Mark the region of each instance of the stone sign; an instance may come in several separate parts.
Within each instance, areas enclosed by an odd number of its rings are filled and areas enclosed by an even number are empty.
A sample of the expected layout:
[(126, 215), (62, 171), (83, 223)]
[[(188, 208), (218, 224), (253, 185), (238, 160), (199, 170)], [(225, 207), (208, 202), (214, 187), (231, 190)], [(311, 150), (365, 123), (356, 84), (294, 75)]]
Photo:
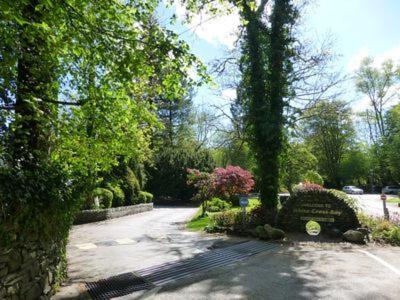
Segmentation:
[(327, 190), (314, 190), (312, 191), (299, 191), (289, 198), (283, 205), (278, 216), (278, 223), (280, 227), (286, 230), (299, 231), (304, 231), (306, 223), (311, 220), (318, 222), (321, 226), (323, 232), (326, 228), (337, 229), (343, 232), (360, 226), (355, 211), (346, 202), (346, 201), (337, 195)]

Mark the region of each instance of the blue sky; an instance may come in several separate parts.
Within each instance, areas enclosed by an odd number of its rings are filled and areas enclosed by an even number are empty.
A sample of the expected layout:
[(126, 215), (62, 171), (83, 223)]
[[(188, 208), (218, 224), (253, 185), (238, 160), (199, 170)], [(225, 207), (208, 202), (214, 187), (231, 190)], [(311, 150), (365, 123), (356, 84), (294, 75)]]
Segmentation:
[[(336, 67), (350, 73), (356, 68), (362, 58), (368, 55), (375, 56), (378, 65), (384, 58), (392, 58), (400, 62), (400, 0), (314, 0), (312, 4), (308, 7), (302, 21), (303, 27), (307, 29), (307, 36), (317, 37), (321, 38), (327, 35), (332, 36), (334, 43), (333, 52), (340, 55), (335, 63)], [(193, 53), (206, 63), (225, 56), (226, 50), (233, 47), (234, 33), (239, 22), (236, 14), (211, 19), (206, 15), (196, 17), (191, 24), (175, 24), (171, 28), (182, 36), (191, 47)], [(194, 100), (197, 105), (213, 103), (222, 103), (234, 95), (230, 90), (223, 91), (207, 86), (200, 88)], [(368, 104), (367, 100), (354, 92), (351, 84), (349, 83), (347, 93), (343, 96), (355, 101), (353, 106), (358, 110), (365, 108)], [(178, 16), (183, 14), (183, 8), (178, 6), (172, 9), (159, 9), (160, 20), (165, 20), (175, 11)]]

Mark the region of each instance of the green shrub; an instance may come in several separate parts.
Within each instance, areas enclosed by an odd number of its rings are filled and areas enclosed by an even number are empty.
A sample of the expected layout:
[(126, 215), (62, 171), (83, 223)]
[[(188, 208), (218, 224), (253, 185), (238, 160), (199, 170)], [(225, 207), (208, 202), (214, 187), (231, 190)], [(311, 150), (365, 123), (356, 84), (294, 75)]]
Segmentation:
[(113, 207), (117, 207), (124, 206), (125, 202), (125, 195), (123, 191), (119, 185), (117, 184), (106, 183), (106, 188), (112, 192), (113, 194), (112, 208)]
[(231, 208), (231, 204), (225, 201), (220, 199), (220, 198), (215, 197), (206, 202), (206, 210), (210, 212), (218, 212), (226, 210), (230, 208)]
[(317, 184), (323, 186), (324, 182), (322, 176), (318, 173), (317, 172), (312, 170), (308, 170), (302, 177), (302, 181)]
[(237, 221), (237, 215), (238, 213), (234, 211), (226, 211), (218, 213), (217, 213), (211, 216), (211, 218), (215, 225), (219, 227), (231, 227), (235, 225)]
[(135, 204), (139, 202), (139, 197), (140, 185), (138, 180), (134, 172), (128, 167), (126, 167), (126, 168), (123, 180), (122, 188), (124, 192), (125, 196), (125, 203), (126, 205), (130, 205)]
[(260, 226), (264, 225), (266, 221), (267, 216), (266, 215), (266, 210), (262, 205), (258, 205), (251, 209), (249, 213), (248, 212), (249, 225), (253, 227)]
[(236, 195), (231, 195), (233, 196), (229, 197), (228, 201), (233, 205), (231, 206), (239, 206), (240, 198), (240, 197)]
[(196, 191), (195, 187), (187, 184), (188, 168), (201, 170), (205, 172), (211, 172), (214, 168), (214, 162), (209, 151), (206, 149), (197, 150), (195, 146), (189, 145), (178, 145), (180, 146), (163, 147), (154, 154), (154, 164), (148, 169), (149, 178), (145, 189), (152, 193), (157, 201), (173, 202), (178, 201), (183, 203), (190, 202)]
[(350, 207), (356, 211), (356, 212), (360, 210), (358, 201), (354, 198), (347, 195), (345, 192), (333, 189), (330, 189), (327, 191), (333, 194), (337, 197), (340, 198), (347, 203)]
[(103, 188), (97, 188), (92, 192), (93, 197), (99, 197), (101, 207), (105, 208), (109, 208), (112, 206), (113, 194), (110, 190)]
[(139, 203), (148, 203), (152, 202), (153, 199), (153, 195), (151, 193), (143, 191), (140, 191), (139, 194)]
[(362, 226), (370, 229), (371, 233), (371, 237), (374, 241), (382, 243), (386, 243), (397, 246), (400, 246), (400, 227), (392, 222), (381, 218), (370, 217), (364, 214), (359, 214), (358, 217)]
[[(226, 210), (228, 211), (225, 211), (213, 214), (210, 218), (213, 223), (213, 225), (222, 228), (241, 227), (243, 223), (242, 224), (243, 217), (241, 212), (230, 210)], [(248, 222), (247, 218), (246, 217), (246, 222)]]

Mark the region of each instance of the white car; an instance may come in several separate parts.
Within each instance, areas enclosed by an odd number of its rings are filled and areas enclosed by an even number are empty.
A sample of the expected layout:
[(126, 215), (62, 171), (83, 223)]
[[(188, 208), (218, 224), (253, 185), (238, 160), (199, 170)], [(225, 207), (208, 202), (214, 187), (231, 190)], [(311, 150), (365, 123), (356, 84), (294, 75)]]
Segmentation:
[(385, 186), (384, 188), (383, 186), (382, 193), (387, 194), (396, 194), (400, 193), (400, 187), (398, 186)]
[(362, 189), (358, 188), (355, 186), (344, 186), (342, 190), (344, 190), (342, 191), (348, 194), (361, 194), (359, 195), (363, 194), (364, 191)]

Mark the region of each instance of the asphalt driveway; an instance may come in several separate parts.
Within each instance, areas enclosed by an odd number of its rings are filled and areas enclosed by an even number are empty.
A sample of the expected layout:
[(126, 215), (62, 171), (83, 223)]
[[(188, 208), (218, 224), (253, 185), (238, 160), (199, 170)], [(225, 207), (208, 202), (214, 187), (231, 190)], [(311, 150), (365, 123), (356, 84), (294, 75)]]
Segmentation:
[[(362, 195), (350, 195), (353, 197), (358, 201), (360, 205), (362, 210), (366, 213), (370, 215), (381, 217), (383, 217), (383, 204), (381, 199), (380, 201), (380, 194), (366, 194)], [(387, 203), (387, 207), (389, 211), (389, 213), (395, 213), (400, 214), (400, 208), (397, 204), (393, 203)], [(388, 199), (393, 198), (397, 198), (397, 196), (389, 195), (387, 195)]]
[[(358, 246), (342, 243), (298, 241), (279, 245), (273, 250), (262, 253), (245, 260), (197, 274), (145, 293), (141, 292), (122, 297), (120, 299), (222, 299), (399, 299), (400, 291), (400, 247)], [(223, 236), (209, 235), (186, 231), (183, 224), (196, 212), (195, 208), (161, 208), (145, 213), (97, 223), (75, 226), (72, 231), (68, 249), (69, 274), (70, 278), (54, 299), (86, 299), (82, 289), (82, 282), (98, 280), (179, 259), (188, 258), (205, 251), (216, 242), (234, 243), (239, 240)]]

